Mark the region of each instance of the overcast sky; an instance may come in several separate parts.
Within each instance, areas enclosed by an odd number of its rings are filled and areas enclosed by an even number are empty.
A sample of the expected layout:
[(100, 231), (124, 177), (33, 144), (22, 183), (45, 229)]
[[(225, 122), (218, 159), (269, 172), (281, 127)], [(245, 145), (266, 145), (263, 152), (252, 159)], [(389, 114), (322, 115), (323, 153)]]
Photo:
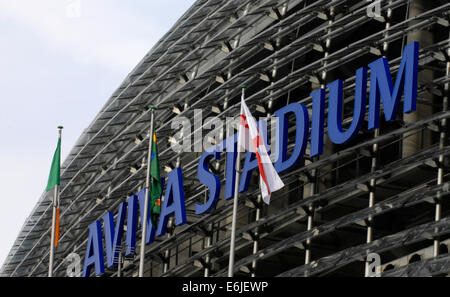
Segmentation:
[(0, 131), (1, 135), (0, 158), (0, 185), (2, 193), (0, 212), (0, 264), (4, 261), (25, 220), (28, 216), (45, 188), (57, 139), (57, 125), (63, 125), (62, 159), (64, 159), (82, 132), (90, 123), (109, 97), (141, 59), (195, 1), (191, 0), (41, 0), (0, 0)]

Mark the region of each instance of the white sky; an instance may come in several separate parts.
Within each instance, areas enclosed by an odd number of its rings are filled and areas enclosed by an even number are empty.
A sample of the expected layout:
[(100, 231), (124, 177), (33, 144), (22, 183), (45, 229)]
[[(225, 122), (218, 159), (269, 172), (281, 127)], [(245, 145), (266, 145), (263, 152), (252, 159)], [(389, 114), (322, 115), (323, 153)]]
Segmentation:
[(57, 125), (63, 125), (62, 159), (64, 159), (82, 132), (90, 123), (109, 97), (139, 61), (195, 1), (189, 0), (0, 0), (0, 186), (2, 194), (0, 212), (0, 266), (4, 261), (25, 220), (30, 213), (45, 188), (57, 139)]

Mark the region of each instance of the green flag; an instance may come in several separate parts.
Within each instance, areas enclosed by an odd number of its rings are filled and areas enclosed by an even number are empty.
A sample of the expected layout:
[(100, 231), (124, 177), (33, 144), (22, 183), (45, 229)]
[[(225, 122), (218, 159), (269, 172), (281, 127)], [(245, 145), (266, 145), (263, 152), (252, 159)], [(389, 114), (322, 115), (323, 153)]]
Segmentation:
[(46, 190), (47, 192), (53, 189), (56, 185), (60, 185), (60, 163), (61, 143), (61, 138), (60, 140), (59, 138), (58, 143), (53, 159), (50, 173)]
[(151, 160), (150, 177), (151, 181), (150, 202), (150, 213), (151, 219), (153, 224), (156, 225), (156, 217), (160, 214), (161, 210), (160, 196), (162, 195), (162, 185), (160, 176), (160, 172), (159, 159), (157, 145), (156, 133), (153, 133), (152, 143)]

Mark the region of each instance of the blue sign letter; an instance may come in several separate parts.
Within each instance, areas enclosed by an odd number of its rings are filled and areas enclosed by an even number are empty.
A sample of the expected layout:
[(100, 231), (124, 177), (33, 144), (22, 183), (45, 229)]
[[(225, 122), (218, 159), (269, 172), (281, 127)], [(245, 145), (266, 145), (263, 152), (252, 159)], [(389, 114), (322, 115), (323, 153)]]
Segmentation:
[(405, 46), (402, 58), (396, 79), (394, 89), (388, 63), (387, 58), (381, 58), (369, 64), (371, 71), (369, 109), (369, 118), (368, 129), (374, 129), (379, 127), (380, 101), (380, 96), (382, 100), (386, 120), (390, 121), (395, 119), (403, 90), (404, 90), (404, 113), (410, 113), (416, 109), (417, 91), (418, 58), (419, 54), (419, 42), (412, 42)]
[(323, 154), (323, 148), (324, 126), (324, 120), (325, 98), (325, 89), (320, 88), (311, 93), (312, 99), (312, 113), (311, 134), (310, 157), (314, 157)]
[(97, 276), (104, 274), (105, 270), (104, 265), (104, 258), (102, 240), (102, 236), (101, 223), (100, 221), (96, 221), (89, 226), (89, 234), (87, 248), (85, 256), (85, 261), (83, 271), (83, 277), (89, 277), (91, 269), (94, 264), (95, 270)]
[(344, 132), (342, 128), (342, 117), (343, 95), (343, 80), (336, 80), (328, 85), (329, 91), (328, 125), (328, 135), (333, 142), (337, 144), (342, 144), (354, 138), (358, 133), (362, 125), (364, 119), (366, 102), (367, 76), (367, 68), (362, 67), (357, 70), (356, 75), (354, 109), (353, 120), (351, 126)]
[[(136, 243), (136, 234), (138, 215), (137, 217), (138, 203), (138, 199), (136, 195), (132, 195), (132, 196), (128, 198), (127, 202), (128, 206), (127, 225), (126, 238), (126, 247), (125, 256), (129, 256), (134, 255), (135, 251)], [(145, 189), (143, 189), (143, 190), (145, 194)]]
[(164, 235), (166, 232), (167, 225), (169, 218), (172, 214), (175, 214), (176, 224), (178, 226), (186, 223), (186, 219), (185, 200), (184, 193), (182, 172), (181, 168), (177, 168), (168, 173), (168, 179), (167, 186), (165, 194), (165, 198), (162, 206), (159, 223), (158, 222), (157, 237)]
[[(297, 165), (303, 156), (307, 145), (309, 128), (309, 117), (307, 108), (303, 104), (297, 103), (293, 103), (275, 112), (274, 115), (278, 117), (277, 136), (277, 146), (276, 162), (274, 166), (277, 172), (280, 173), (285, 171)], [(294, 149), (288, 161), (287, 158), (288, 132), (288, 113), (294, 113), (296, 120), (296, 133)]]
[(202, 214), (211, 211), (217, 204), (220, 193), (221, 186), (219, 177), (218, 177), (209, 171), (208, 165), (211, 158), (214, 157), (217, 159), (220, 159), (220, 152), (214, 151), (209, 152), (205, 152), (201, 157), (199, 163), (197, 172), (199, 181), (203, 184), (209, 188), (210, 195), (208, 201), (204, 205), (196, 203), (196, 214)]
[(237, 134), (232, 135), (234, 136), (229, 137), (223, 142), (225, 145), (227, 151), (226, 156), (226, 168), (225, 191), (225, 200), (228, 200), (234, 197), (234, 193), (236, 176), (236, 170), (235, 170), (237, 158)]
[[(136, 243), (136, 235), (138, 216), (138, 212), (137, 210), (139, 202), (139, 206), (141, 221), (141, 227), (143, 226), (142, 221), (143, 221), (146, 189), (141, 189), (137, 195), (133, 195), (127, 200), (128, 206), (127, 230), (126, 237), (126, 249), (125, 256), (134, 255), (135, 251)], [(155, 233), (155, 227), (152, 222), (150, 214), (150, 202), (148, 206), (147, 231), (145, 244), (148, 245), (154, 241)]]
[(105, 231), (105, 235), (107, 266), (109, 268), (117, 265), (118, 257), (119, 251), (120, 253), (125, 217), (125, 210), (127, 205), (126, 202), (120, 203), (117, 221), (117, 226), (115, 226), (114, 221), (114, 214), (111, 212), (109, 212), (103, 216), (104, 225)]

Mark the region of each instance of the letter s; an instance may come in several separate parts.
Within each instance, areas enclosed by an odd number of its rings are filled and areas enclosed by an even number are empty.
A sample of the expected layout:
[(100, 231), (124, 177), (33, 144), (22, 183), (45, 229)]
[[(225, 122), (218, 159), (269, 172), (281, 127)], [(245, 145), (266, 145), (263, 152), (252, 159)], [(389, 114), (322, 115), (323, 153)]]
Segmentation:
[(211, 211), (217, 204), (220, 193), (221, 186), (219, 177), (218, 177), (209, 171), (208, 165), (211, 158), (220, 159), (220, 153), (216, 151), (207, 152), (207, 150), (200, 158), (198, 167), (197, 172), (199, 181), (207, 187), (209, 188), (209, 197), (208, 201), (204, 204), (196, 204), (196, 214), (202, 214)]

